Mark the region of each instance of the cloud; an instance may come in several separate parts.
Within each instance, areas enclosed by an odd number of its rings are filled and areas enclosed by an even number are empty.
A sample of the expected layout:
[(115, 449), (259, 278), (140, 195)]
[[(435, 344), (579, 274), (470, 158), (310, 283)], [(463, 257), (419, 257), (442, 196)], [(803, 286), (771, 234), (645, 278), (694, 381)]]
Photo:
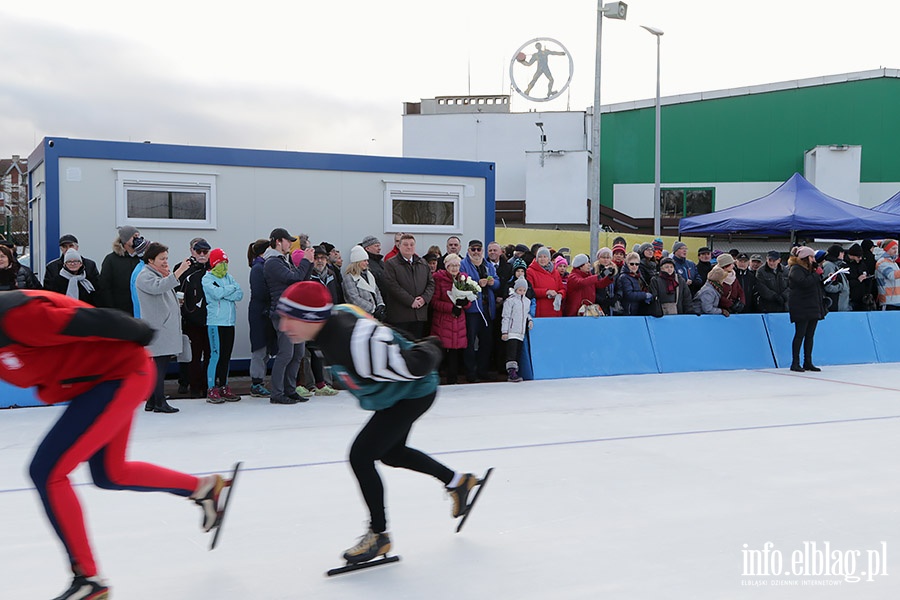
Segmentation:
[(0, 114), (8, 116), (0, 121), (0, 156), (29, 153), (41, 138), (48, 136), (197, 145), (351, 153), (400, 154), (400, 104), (367, 105), (364, 111), (349, 98), (342, 98), (297, 86), (259, 85), (237, 81), (203, 82), (168, 74), (164, 60), (141, 46), (116, 36), (89, 34), (68, 28), (6, 18), (0, 28), (0, 55), (21, 57), (21, 48), (29, 48), (27, 60), (19, 61), (0, 86)]

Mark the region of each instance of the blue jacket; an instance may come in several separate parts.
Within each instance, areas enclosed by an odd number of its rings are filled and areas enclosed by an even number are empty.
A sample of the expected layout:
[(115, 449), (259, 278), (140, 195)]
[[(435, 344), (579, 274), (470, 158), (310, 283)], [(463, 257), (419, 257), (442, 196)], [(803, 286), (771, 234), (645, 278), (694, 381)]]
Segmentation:
[(638, 278), (623, 271), (619, 276), (616, 282), (617, 290), (624, 311), (623, 315), (630, 316), (645, 315), (647, 311), (645, 309), (647, 302), (646, 300), (648, 293), (641, 289), (641, 283)]
[(699, 275), (696, 264), (687, 258), (681, 259), (673, 255), (672, 257), (675, 267), (675, 272), (683, 277), (687, 281), (691, 281), (692, 285), (699, 281)]
[(207, 326), (234, 326), (236, 321), (236, 310), (235, 303), (243, 299), (243, 292), (238, 284), (230, 274), (226, 274), (223, 278), (219, 278), (208, 271), (202, 278), (202, 284), (207, 303)]
[(251, 351), (267, 346), (270, 342), (269, 331), (272, 326), (269, 318), (270, 298), (263, 271), (264, 259), (260, 257), (255, 257), (249, 274), (250, 298), (248, 305), (248, 318), (250, 334)]
[[(481, 264), (486, 268), (488, 276), (493, 277), (493, 285), (489, 286), (485, 286), (479, 294), (475, 302), (470, 303), (469, 307), (464, 310), (468, 313), (481, 313), (488, 319), (494, 320), (496, 312), (496, 306), (495, 297), (501, 286), (495, 267), (489, 261), (485, 260)], [(461, 267), (460, 272), (467, 275), (477, 283), (481, 278), (478, 271), (478, 267), (474, 266), (468, 255), (461, 262)], [(486, 299), (488, 314), (484, 315), (484, 299)]]

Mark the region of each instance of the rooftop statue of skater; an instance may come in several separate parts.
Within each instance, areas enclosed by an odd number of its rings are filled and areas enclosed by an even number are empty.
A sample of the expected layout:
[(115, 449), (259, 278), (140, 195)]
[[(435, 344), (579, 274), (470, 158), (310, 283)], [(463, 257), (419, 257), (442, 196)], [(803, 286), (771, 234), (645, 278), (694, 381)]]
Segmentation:
[(398, 560), (397, 556), (388, 556), (392, 543), (387, 527), (383, 484), (374, 464), (377, 460), (388, 466), (408, 469), (432, 476), (440, 481), (453, 500), (452, 516), (465, 518), (471, 505), (468, 494), (485, 481), (470, 473), (455, 472), (421, 451), (408, 447), (407, 442), (412, 426), (434, 403), (438, 382), (437, 369), (443, 355), (436, 337), (413, 342), (399, 332), (381, 323), (364, 311), (352, 305), (333, 305), (328, 289), (316, 282), (300, 282), (286, 288), (276, 308), (280, 316), (279, 328), (295, 343), (314, 340), (339, 382), (358, 399), (361, 407), (374, 413), (352, 443), (349, 460), (370, 514), (370, 527), (358, 543), (343, 553), (347, 566), (329, 571), (330, 575)]
[(548, 81), (548, 86), (547, 99), (556, 93), (553, 89), (554, 80), (549, 67), (548, 60), (550, 55), (565, 56), (565, 52), (546, 49), (539, 42), (535, 44), (536, 52), (527, 59), (520, 55), (519, 62), (527, 67), (537, 62), (535, 73), (531, 81), (526, 88), (524, 92), (526, 96), (530, 95), (532, 89), (542, 75), (546, 77)]
[(68, 555), (74, 576), (70, 588), (54, 600), (78, 599), (105, 600), (110, 597), (108, 584), (101, 578), (88, 540), (80, 504), (68, 476), (81, 462), (88, 462), (95, 486), (110, 490), (163, 491), (191, 499), (202, 508), (202, 528), (209, 532), (220, 525), (225, 495), (221, 492), (231, 483), (218, 475), (198, 477), (145, 463), (128, 461), (126, 457), (134, 410), (150, 396), (156, 377), (154, 362), (144, 347), (154, 338), (152, 327), (115, 309), (98, 308), (56, 292), (24, 290), (0, 292), (0, 379), (21, 388), (36, 387), (38, 397), (47, 404), (70, 403), (41, 442), (30, 465), (30, 473), (48, 517)]

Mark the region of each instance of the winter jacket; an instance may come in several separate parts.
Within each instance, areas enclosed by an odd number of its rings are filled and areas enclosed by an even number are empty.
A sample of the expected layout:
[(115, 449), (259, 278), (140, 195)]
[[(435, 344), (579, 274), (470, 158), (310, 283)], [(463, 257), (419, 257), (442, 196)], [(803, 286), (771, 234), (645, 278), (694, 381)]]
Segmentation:
[(368, 256), (368, 270), (375, 279), (376, 283), (380, 289), (384, 290), (383, 282), (385, 263), (383, 255), (366, 251)]
[[(61, 289), (64, 294), (68, 284), (68, 280), (64, 280), (62, 284), (57, 281), (60, 271), (63, 267), (64, 262), (62, 257), (46, 263), (43, 281), (43, 288), (58, 291)], [(95, 288), (94, 296), (90, 303), (96, 306), (103, 299), (99, 291), (100, 272), (95, 261), (82, 256), (82, 261), (84, 270), (87, 280), (93, 284)]]
[[(445, 270), (439, 270), (434, 273), (435, 290), (431, 300), (433, 312), (431, 330), (431, 335), (437, 336), (445, 349), (459, 349), (467, 347), (466, 315), (461, 311), (459, 315), (454, 315), (452, 311), (455, 304), (448, 295), (453, 285), (452, 276)], [(468, 304), (461, 309), (467, 308)]]
[[(96, 264), (91, 261), (92, 269), (88, 269), (84, 262), (79, 274), (85, 274), (85, 280), (89, 282), (94, 288), (94, 292), (88, 292), (86, 288), (79, 282), (77, 283), (78, 299), (91, 305), (98, 306), (101, 299), (101, 295), (99, 289), (99, 273), (97, 270)], [(45, 273), (44, 284), (44, 289), (66, 295), (71, 281), (57, 272), (54, 276), (47, 277)]]
[(628, 316), (648, 315), (648, 292), (642, 287), (642, 283), (638, 274), (634, 274), (629, 271), (623, 271), (616, 281), (617, 295), (621, 303), (623, 310), (623, 315)]
[(341, 304), (345, 303), (342, 285), (340, 280), (335, 274), (335, 269), (330, 264), (326, 264), (324, 271), (321, 273), (317, 272), (314, 267), (310, 269), (308, 280), (312, 281), (316, 281), (326, 286), (331, 294), (333, 304)]
[[(850, 286), (846, 274), (837, 275), (830, 283), (824, 285), (824, 290), (826, 297), (830, 298), (832, 302), (830, 310), (835, 311), (850, 311)], [(823, 272), (821, 276), (823, 282), (830, 276), (838, 270), (846, 266), (843, 262), (836, 258), (827, 254), (822, 264)]]
[(294, 283), (306, 280), (313, 264), (304, 257), (296, 267), (291, 263), (289, 257), (272, 248), (268, 248), (263, 255), (265, 262), (263, 266), (263, 274), (270, 298), (270, 304), (269, 309), (270, 315), (275, 315), (277, 303), (285, 289)]
[(141, 319), (151, 326), (156, 332), (153, 341), (147, 346), (147, 350), (153, 357), (181, 354), (183, 346), (180, 311), (175, 291), (179, 284), (173, 272), (165, 278), (150, 265), (146, 265), (137, 277), (135, 283), (141, 308)]
[(662, 317), (664, 313), (663, 314), (662, 303), (676, 303), (677, 314), (693, 314), (694, 312), (691, 293), (685, 279), (676, 273), (675, 276), (678, 282), (677, 287), (671, 294), (667, 292), (667, 282), (659, 275), (655, 276), (651, 281), (650, 292), (653, 296), (650, 306), (650, 314), (655, 317)]
[(759, 312), (757, 305), (756, 278), (755, 273), (749, 269), (738, 269), (736, 266), (734, 270), (737, 279), (743, 291), (746, 302), (746, 306), (742, 313), (754, 313)]
[[(719, 304), (720, 308), (725, 309), (732, 313), (742, 313), (746, 312), (747, 303), (746, 298), (740, 283), (736, 276), (731, 284), (722, 281), (722, 293)], [(736, 306), (739, 301), (740, 305)], [(738, 308), (741, 310), (736, 310)]]
[(595, 302), (596, 294), (596, 290), (611, 286), (613, 282), (613, 278), (587, 274), (579, 269), (575, 269), (569, 274), (564, 303), (564, 316), (576, 316), (584, 301), (591, 303)]
[(370, 314), (373, 314), (378, 306), (383, 306), (384, 302), (382, 294), (372, 274), (369, 270), (365, 270), (359, 275), (346, 275), (343, 280), (343, 289), (346, 302), (358, 306)]
[(367, 410), (381, 410), (408, 399), (422, 398), (435, 392), (439, 382), (437, 370), (443, 356), (441, 349), (429, 339), (413, 343), (399, 332), (376, 321), (358, 307), (345, 304), (335, 306), (332, 314), (316, 338), (315, 344), (344, 388), (357, 398), (361, 407)]
[(248, 305), (248, 316), (251, 351), (271, 346), (275, 333), (269, 315), (271, 302), (264, 274), (264, 264), (265, 260), (261, 257), (256, 257), (253, 261), (249, 274), (250, 297)]
[(876, 263), (876, 267), (878, 298), (879, 305), (887, 305), (900, 306), (900, 272), (900, 265), (892, 258), (887, 253), (883, 253), (881, 257)]
[(16, 289), (42, 289), (41, 283), (29, 268), (14, 262), (9, 269), (6, 269), (0, 277), (0, 291), (6, 291)]
[(484, 286), (478, 295), (476, 301), (472, 302), (466, 309), (466, 313), (481, 313), (486, 320), (493, 320), (496, 316), (496, 295), (502, 287), (494, 266), (488, 260), (483, 260), (480, 268), (473, 263), (468, 255), (461, 261), (460, 272), (470, 277), (477, 283), (480, 279), (489, 277), (493, 278), (493, 284)]
[[(694, 282), (698, 281), (699, 275), (696, 264), (687, 258), (681, 259), (673, 255), (671, 257), (675, 266), (675, 272), (687, 281), (691, 281), (691, 287), (693, 287)], [(699, 291), (699, 286), (697, 288)]]
[(756, 288), (758, 300), (758, 310), (762, 313), (775, 313), (787, 311), (789, 292), (785, 271), (780, 263), (774, 271), (766, 263), (756, 271)]
[(708, 274), (715, 265), (710, 262), (699, 261), (696, 266), (697, 270), (697, 279), (692, 282), (691, 291), (693, 295), (706, 283)]
[(791, 257), (788, 278), (791, 291), (789, 303), (790, 322), (805, 320), (819, 320), (825, 318), (824, 299), (824, 289), (819, 275), (797, 263), (795, 257)]
[[(594, 301), (600, 306), (606, 315), (613, 315), (613, 306), (617, 303), (616, 292), (616, 286), (615, 281), (618, 275), (618, 269), (614, 263), (609, 263), (614, 272), (612, 276), (613, 283), (605, 288), (596, 288)], [(598, 262), (594, 262), (594, 269), (595, 273), (600, 274), (605, 268)]]
[(528, 324), (532, 319), (531, 311), (532, 305), (532, 300), (525, 295), (518, 295), (513, 290), (503, 303), (503, 308), (501, 322), (501, 334), (506, 334), (509, 339), (523, 340), (527, 331)]
[[(0, 293), (0, 337), (3, 341), (3, 359), (0, 363), (0, 379), (21, 388), (36, 387), (38, 396), (44, 403), (54, 404), (66, 401), (85, 393), (102, 382), (120, 380), (134, 373), (156, 373), (152, 363), (143, 347), (153, 336), (153, 331), (147, 324), (114, 310), (96, 308), (62, 294), (35, 290), (23, 290)], [(107, 405), (95, 400), (93, 409), (102, 410)], [(97, 427), (104, 428), (102, 419)]]
[[(874, 273), (866, 271), (865, 263), (861, 261), (857, 262), (850, 259), (849, 264), (850, 271), (847, 275), (849, 285), (850, 295), (849, 299), (852, 310), (866, 310), (866, 304), (863, 298), (868, 295), (871, 297), (870, 305), (877, 296), (876, 278), (874, 277)], [(861, 281), (858, 279), (865, 273), (867, 277)]]
[(720, 288), (717, 288), (715, 284), (707, 281), (700, 289), (693, 299), (693, 309), (696, 314), (712, 314), (719, 315), (723, 314), (723, 310), (719, 306), (721, 294)]
[(211, 272), (207, 272), (202, 279), (202, 286), (207, 302), (207, 326), (234, 326), (236, 322), (236, 303), (243, 299), (243, 292), (236, 280), (229, 274), (221, 278), (217, 277)]
[[(414, 322), (425, 322), (428, 317), (428, 304), (433, 296), (434, 288), (434, 283), (429, 265), (419, 256), (414, 254), (411, 262), (399, 255), (384, 263), (383, 287), (380, 283), (385, 299), (387, 322), (394, 324)], [(415, 310), (411, 306), (414, 300), (419, 295), (425, 300), (425, 304)]]
[(534, 289), (536, 304), (536, 317), (556, 317), (563, 316), (562, 303), (559, 311), (553, 310), (554, 299), (546, 297), (548, 290), (554, 290), (563, 296), (562, 301), (565, 301), (565, 291), (559, 273), (554, 269), (548, 272), (534, 259), (526, 270), (526, 278), (531, 284)]
[(131, 255), (126, 252), (124, 247), (118, 237), (113, 241), (113, 251), (104, 258), (100, 270), (100, 278), (101, 304), (107, 307), (116, 308), (125, 312), (130, 316), (134, 314), (134, 308), (131, 293), (131, 279), (135, 266), (142, 260), (136, 255)]

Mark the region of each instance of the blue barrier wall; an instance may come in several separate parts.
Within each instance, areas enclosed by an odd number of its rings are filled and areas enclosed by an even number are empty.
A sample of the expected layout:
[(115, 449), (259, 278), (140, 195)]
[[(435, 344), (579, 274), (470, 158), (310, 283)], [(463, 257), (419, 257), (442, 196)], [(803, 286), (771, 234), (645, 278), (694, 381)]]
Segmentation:
[[(816, 365), (835, 365), (872, 363), (879, 362), (869, 320), (870, 316), (888, 315), (888, 313), (844, 312), (833, 312), (828, 314), (824, 320), (819, 321), (814, 338), (813, 360)], [(789, 367), (791, 363), (791, 345), (795, 328), (791, 322), (787, 313), (765, 315), (764, 317), (778, 367), (783, 368)], [(889, 318), (890, 321), (898, 321), (898, 328), (900, 323), (897, 318)], [(800, 354), (801, 364), (803, 359), (803, 352), (801, 348)]]
[(585, 377), (624, 374), (642, 374), (659, 372), (645, 317), (594, 318), (588, 317), (537, 318), (531, 333), (531, 363), (535, 379), (552, 379), (572, 377)]
[[(531, 341), (531, 362), (536, 380), (607, 375), (790, 367), (794, 327), (786, 313), (764, 315), (701, 316), (631, 317), (598, 318), (580, 317), (536, 319)], [(817, 326), (813, 355), (815, 365), (831, 365), (900, 362), (900, 311), (893, 312), (832, 312)]]
[(675, 372), (771, 368), (773, 364), (772, 354), (761, 314), (721, 316), (674, 315), (661, 318), (645, 317), (660, 373)]

